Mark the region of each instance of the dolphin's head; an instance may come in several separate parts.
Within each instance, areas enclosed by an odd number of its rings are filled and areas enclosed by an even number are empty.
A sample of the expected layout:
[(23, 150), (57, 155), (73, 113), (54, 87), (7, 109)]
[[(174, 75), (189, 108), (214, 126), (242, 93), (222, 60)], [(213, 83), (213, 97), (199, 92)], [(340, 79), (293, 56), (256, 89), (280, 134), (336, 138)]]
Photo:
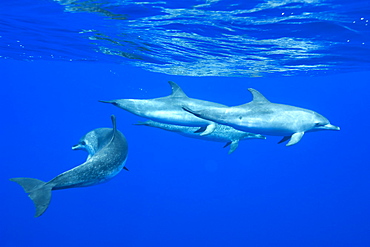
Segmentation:
[(84, 150), (88, 152), (89, 153), (88, 160), (92, 156), (102, 148), (108, 144), (112, 137), (112, 133), (113, 129), (109, 128), (99, 128), (89, 132), (79, 140), (79, 143), (73, 146), (72, 147), (73, 150)]
[(113, 100), (107, 101), (99, 100), (99, 102), (112, 104), (113, 105), (118, 107), (122, 109), (130, 112), (134, 114), (140, 115), (141, 113), (146, 111), (149, 106), (150, 109), (150, 105), (149, 100), (135, 99), (116, 99), (118, 100)]
[(340, 130), (340, 127), (330, 124), (329, 120), (323, 116), (315, 112), (314, 111), (313, 125), (311, 129), (309, 131), (329, 130)]

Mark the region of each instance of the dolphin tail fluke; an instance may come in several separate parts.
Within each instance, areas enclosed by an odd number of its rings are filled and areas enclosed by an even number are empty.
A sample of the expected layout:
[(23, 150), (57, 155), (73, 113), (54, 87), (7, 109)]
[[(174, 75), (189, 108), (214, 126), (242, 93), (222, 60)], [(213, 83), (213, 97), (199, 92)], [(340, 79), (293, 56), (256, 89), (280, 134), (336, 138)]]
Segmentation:
[(51, 198), (51, 192), (52, 186), (48, 185), (44, 182), (40, 180), (31, 178), (11, 178), (10, 181), (13, 181), (17, 183), (21, 186), (31, 199), (34, 203), (36, 210), (35, 217), (39, 217), (40, 216), (45, 212), (49, 205)]

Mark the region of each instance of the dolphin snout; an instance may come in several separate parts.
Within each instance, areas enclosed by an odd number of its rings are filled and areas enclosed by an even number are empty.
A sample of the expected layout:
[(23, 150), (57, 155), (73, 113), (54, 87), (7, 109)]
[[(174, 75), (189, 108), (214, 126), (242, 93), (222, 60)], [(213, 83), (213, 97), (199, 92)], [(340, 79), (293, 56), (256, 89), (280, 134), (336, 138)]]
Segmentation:
[(114, 105), (118, 105), (118, 103), (117, 102), (113, 100), (109, 101), (99, 100), (99, 102), (105, 103), (109, 103)]
[(79, 144), (74, 145), (72, 146), (72, 150), (78, 150), (82, 149), (82, 146)]
[(266, 137), (260, 134), (256, 134), (255, 137), (259, 139), (266, 139)]
[(339, 132), (340, 128), (340, 127), (330, 124), (327, 124), (323, 126), (322, 125), (323, 129), (330, 130), (338, 130)]

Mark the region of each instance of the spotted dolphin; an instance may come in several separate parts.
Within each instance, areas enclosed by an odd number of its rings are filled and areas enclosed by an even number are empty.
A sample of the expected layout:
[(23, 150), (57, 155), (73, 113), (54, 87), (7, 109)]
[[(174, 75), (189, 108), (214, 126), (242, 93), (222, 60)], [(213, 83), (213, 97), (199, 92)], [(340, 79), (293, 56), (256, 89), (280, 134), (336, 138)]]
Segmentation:
[(36, 208), (35, 217), (39, 217), (45, 212), (49, 205), (51, 198), (51, 191), (55, 190), (91, 186), (105, 182), (117, 175), (122, 169), (126, 169), (125, 164), (128, 152), (128, 144), (123, 134), (117, 130), (115, 116), (111, 116), (113, 128), (99, 128), (91, 131), (81, 138), (78, 144), (72, 147), (73, 150), (86, 150), (89, 154), (87, 160), (82, 164), (67, 171), (57, 176), (48, 182), (44, 182), (40, 180), (32, 178), (11, 178), (10, 180), (15, 182), (22, 186), (24, 190), (32, 200)]
[(183, 111), (182, 107), (188, 107), (195, 110), (203, 109), (209, 107), (223, 107), (224, 105), (207, 101), (192, 98), (188, 97), (176, 83), (169, 81), (169, 83), (172, 89), (172, 94), (168, 96), (159, 98), (149, 99), (122, 99), (107, 101), (100, 100), (100, 102), (113, 104), (118, 107), (141, 117), (147, 118), (154, 121), (170, 124), (174, 124), (186, 126), (198, 127), (198, 131), (203, 135), (210, 134), (216, 128), (216, 124), (217, 123), (196, 117), (192, 114)]
[(217, 125), (215, 129), (212, 133), (203, 136), (196, 132), (199, 127), (193, 127), (177, 125), (168, 124), (157, 122), (150, 120), (146, 121), (137, 123), (136, 125), (142, 125), (159, 128), (165, 130), (177, 133), (184, 136), (199, 139), (218, 142), (226, 142), (225, 148), (230, 145), (229, 154), (233, 153), (237, 148), (239, 144), (239, 141), (249, 139), (265, 139), (267, 138), (259, 134), (255, 134), (237, 130), (231, 127), (224, 125)]
[(289, 140), (286, 146), (290, 146), (298, 143), (306, 132), (325, 130), (340, 130), (340, 128), (331, 124), (325, 117), (311, 110), (301, 108), (293, 106), (273, 103), (266, 99), (261, 93), (254, 89), (248, 88), (254, 99), (250, 102), (239, 106), (214, 108), (205, 108), (201, 110), (194, 109), (190, 107), (183, 107), (185, 111), (192, 113), (196, 116), (201, 118), (230, 126), (238, 130), (266, 135), (281, 136), (285, 136), (279, 143)]

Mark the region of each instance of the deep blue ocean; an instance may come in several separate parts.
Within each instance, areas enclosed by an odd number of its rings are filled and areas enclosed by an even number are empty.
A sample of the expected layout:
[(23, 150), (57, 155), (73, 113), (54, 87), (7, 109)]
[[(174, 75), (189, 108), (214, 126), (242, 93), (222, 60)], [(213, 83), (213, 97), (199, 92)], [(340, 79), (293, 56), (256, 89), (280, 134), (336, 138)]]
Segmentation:
[[(370, 2), (366, 0), (260, 0), (256, 1), (198, 0), (173, 1), (69, 0), (3, 0), (0, 9), (1, 140), (0, 151), (2, 171), (0, 175), (1, 196), (0, 247), (75, 247), (79, 246), (176, 247), (370, 247), (370, 109)], [(272, 102), (307, 108), (322, 114), (342, 130), (306, 133), (299, 143), (290, 147), (278, 143), (281, 137), (267, 136), (266, 140), (242, 140), (237, 150), (229, 155), (223, 143), (193, 139), (159, 129), (134, 125), (144, 119), (111, 105), (99, 103), (98, 100), (155, 98), (170, 95), (169, 80), (176, 82), (189, 97), (235, 106), (249, 102), (252, 98), (247, 88), (255, 88)], [(97, 186), (53, 191), (50, 206), (44, 215), (34, 219), (34, 206), (21, 187), (8, 179), (16, 177), (30, 177), (46, 181), (86, 161), (87, 153), (70, 149), (87, 132), (100, 127), (111, 127), (111, 114), (117, 115), (117, 128), (126, 136), (129, 146), (129, 155), (126, 166), (130, 171), (123, 171), (110, 181)]]

